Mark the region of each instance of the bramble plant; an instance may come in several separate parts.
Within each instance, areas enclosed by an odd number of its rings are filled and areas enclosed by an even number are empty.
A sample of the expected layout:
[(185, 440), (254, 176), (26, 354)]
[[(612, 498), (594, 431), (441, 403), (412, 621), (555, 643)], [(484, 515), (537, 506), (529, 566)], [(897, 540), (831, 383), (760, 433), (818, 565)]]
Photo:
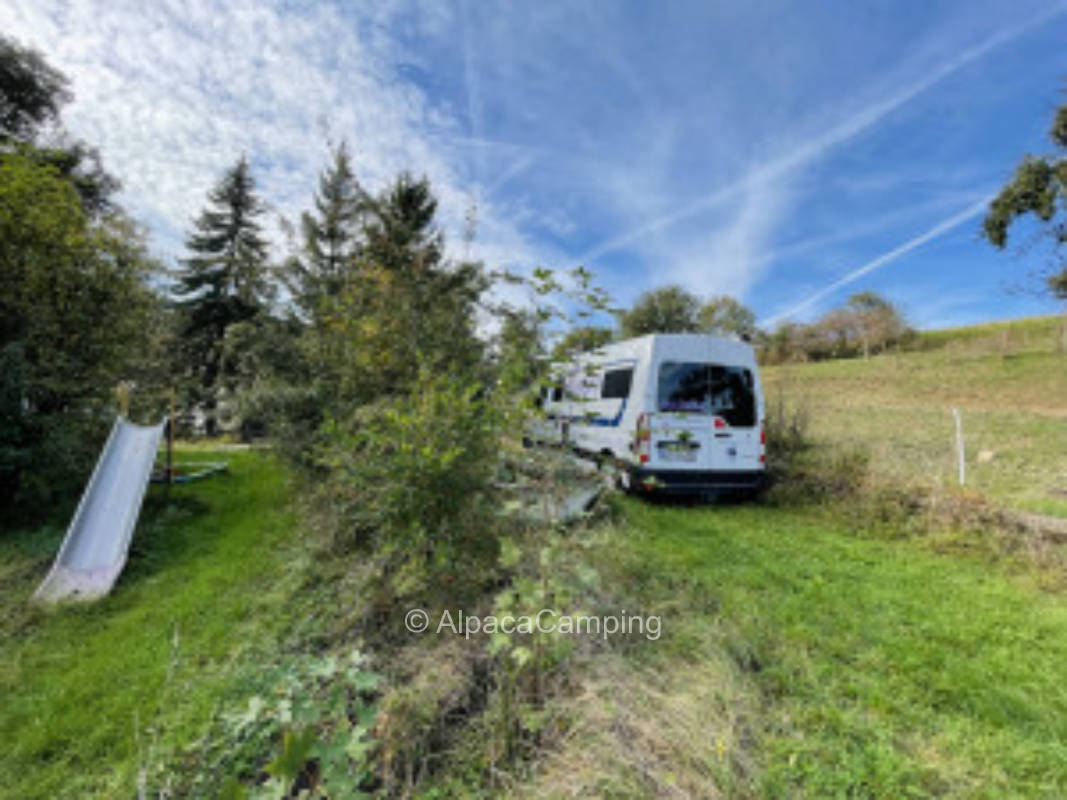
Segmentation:
[[(271, 679), (264, 682), (264, 691), (249, 697), (243, 709), (221, 713), (213, 730), (199, 745), (204, 766), (194, 779), (192, 789), (198, 793), (208, 792), (217, 775), (229, 773), (221, 788), (221, 797), (275, 800), (292, 797), (349, 798), (368, 796), (374, 784), (373, 759), (375, 748), (373, 729), (381, 677), (366, 667), (366, 658), (358, 649), (346, 654), (333, 652), (319, 657), (294, 659), (277, 668)], [(261, 753), (279, 745), (275, 757), (262, 767)]]

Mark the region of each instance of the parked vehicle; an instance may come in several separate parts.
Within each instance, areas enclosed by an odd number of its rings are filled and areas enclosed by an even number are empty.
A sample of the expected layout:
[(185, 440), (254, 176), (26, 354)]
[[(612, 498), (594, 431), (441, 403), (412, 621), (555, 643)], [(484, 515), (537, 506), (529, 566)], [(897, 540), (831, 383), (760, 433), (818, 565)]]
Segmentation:
[(756, 492), (765, 479), (765, 407), (754, 350), (745, 342), (699, 334), (655, 334), (606, 345), (593, 352), (582, 354), (558, 373), (557, 384), (545, 386), (538, 400), (545, 417), (539, 424), (538, 440), (566, 443), (580, 454), (615, 466), (623, 488), (658, 493), (694, 493), (707, 495)]

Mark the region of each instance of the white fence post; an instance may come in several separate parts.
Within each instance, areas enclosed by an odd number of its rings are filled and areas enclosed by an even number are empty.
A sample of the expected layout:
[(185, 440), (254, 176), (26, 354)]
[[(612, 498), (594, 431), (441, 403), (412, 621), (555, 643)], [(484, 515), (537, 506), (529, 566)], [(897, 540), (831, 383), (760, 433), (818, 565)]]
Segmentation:
[(966, 468), (965, 461), (965, 450), (962, 426), (962, 419), (961, 414), (958, 408), (953, 408), (952, 411), (955, 422), (955, 426), (957, 450), (959, 485), (962, 486), (965, 484), (965, 472)]

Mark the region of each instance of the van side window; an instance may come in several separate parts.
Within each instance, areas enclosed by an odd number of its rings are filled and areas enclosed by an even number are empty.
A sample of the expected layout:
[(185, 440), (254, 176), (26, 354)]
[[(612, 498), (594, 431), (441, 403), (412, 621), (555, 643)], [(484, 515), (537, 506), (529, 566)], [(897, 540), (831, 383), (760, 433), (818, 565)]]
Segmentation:
[(625, 399), (629, 397), (632, 383), (633, 367), (622, 369), (610, 370), (605, 373), (601, 390), (601, 399)]

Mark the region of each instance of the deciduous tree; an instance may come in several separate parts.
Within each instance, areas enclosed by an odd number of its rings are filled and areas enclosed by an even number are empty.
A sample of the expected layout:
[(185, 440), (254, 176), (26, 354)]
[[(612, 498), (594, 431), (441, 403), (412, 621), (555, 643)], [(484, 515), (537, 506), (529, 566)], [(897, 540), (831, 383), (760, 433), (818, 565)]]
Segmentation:
[(732, 296), (725, 295), (710, 298), (701, 308), (699, 314), (700, 328), (705, 332), (720, 335), (730, 335), (745, 339), (752, 339), (756, 333), (756, 315)]
[(631, 309), (620, 314), (620, 327), (624, 339), (652, 333), (674, 333), (697, 332), (701, 329), (699, 316), (700, 302), (698, 298), (680, 286), (670, 285), (645, 292), (637, 298)]
[(845, 310), (850, 319), (851, 334), (849, 338), (858, 341), (865, 359), (870, 357), (872, 350), (881, 350), (901, 337), (907, 327), (898, 309), (887, 299), (870, 290), (851, 295)]
[(24, 155), (9, 153), (0, 163), (0, 470), (0, 505), (48, 503), (81, 481), (108, 419), (102, 411), (119, 379), (144, 383), (151, 377), (159, 303), (146, 284), (156, 266), (148, 257), (138, 231), (126, 219), (114, 213), (95, 223), (86, 215), (75, 187), (56, 170)]
[(559, 339), (553, 348), (552, 359), (557, 362), (567, 362), (578, 354), (595, 350), (611, 342), (614, 337), (614, 333), (610, 328), (593, 326), (579, 326), (570, 329)]
[[(1032, 215), (1048, 226), (1054, 245), (1060, 253), (1067, 242), (1067, 103), (1057, 110), (1049, 136), (1060, 155), (1038, 156), (1027, 156), (1017, 168), (1014, 176), (993, 201), (984, 222), (984, 235), (997, 249), (1006, 247), (1010, 226), (1019, 217)], [(1059, 299), (1067, 299), (1067, 265), (1062, 264), (1047, 277), (1048, 289)]]

